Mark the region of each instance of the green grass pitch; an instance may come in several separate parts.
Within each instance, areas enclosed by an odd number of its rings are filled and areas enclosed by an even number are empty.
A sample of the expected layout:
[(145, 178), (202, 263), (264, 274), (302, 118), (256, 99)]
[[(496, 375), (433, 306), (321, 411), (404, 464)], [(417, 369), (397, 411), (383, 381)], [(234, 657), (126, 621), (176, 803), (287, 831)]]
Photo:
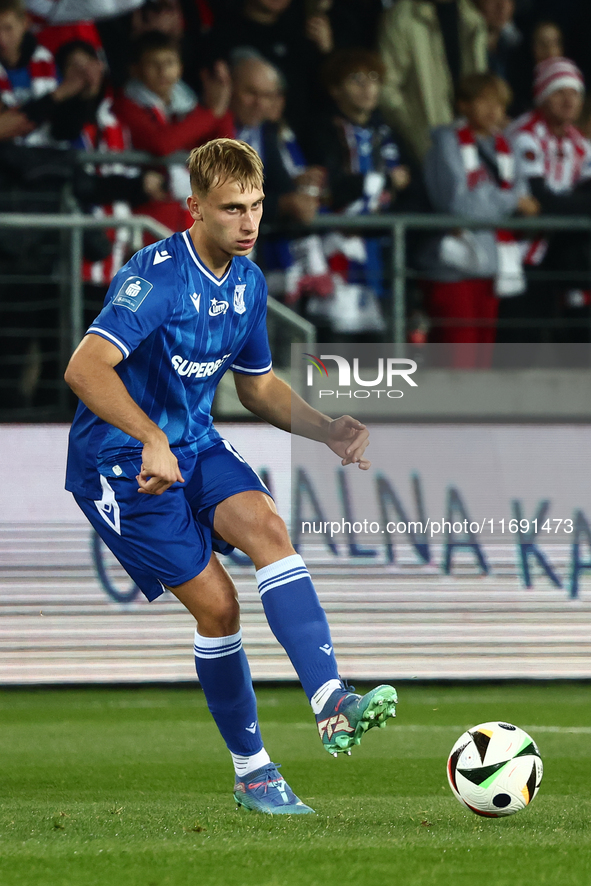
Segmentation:
[[(267, 748), (296, 792), (317, 810), (317, 816), (269, 817), (236, 810), (231, 793), (233, 777), (229, 758), (207, 712), (201, 691), (190, 687), (114, 689), (10, 690), (0, 691), (0, 883), (5, 886), (316, 886), (381, 883), (399, 886), (588, 886), (591, 882), (591, 686), (585, 684), (453, 685), (400, 685), (399, 717), (384, 730), (373, 729), (350, 757), (331, 758), (321, 747), (305, 697), (298, 688), (261, 688), (258, 692), (261, 722)], [(531, 807), (509, 819), (484, 820), (461, 808), (448, 788), (444, 764), (452, 744), (466, 727), (500, 717), (530, 730), (539, 745), (546, 770), (541, 790)]]

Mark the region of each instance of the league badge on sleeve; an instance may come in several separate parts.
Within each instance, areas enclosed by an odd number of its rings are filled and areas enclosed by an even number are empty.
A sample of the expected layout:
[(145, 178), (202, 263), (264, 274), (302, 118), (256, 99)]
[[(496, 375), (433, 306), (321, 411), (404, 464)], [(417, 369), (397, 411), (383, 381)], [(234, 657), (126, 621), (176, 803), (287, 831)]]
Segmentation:
[(239, 284), (235, 286), (233, 303), (234, 311), (239, 314), (243, 314), (246, 310), (246, 306), (244, 300), (244, 295), (246, 284)]
[(136, 312), (147, 296), (153, 287), (152, 283), (138, 276), (127, 278), (120, 288), (113, 300), (113, 304), (122, 305), (134, 312)]

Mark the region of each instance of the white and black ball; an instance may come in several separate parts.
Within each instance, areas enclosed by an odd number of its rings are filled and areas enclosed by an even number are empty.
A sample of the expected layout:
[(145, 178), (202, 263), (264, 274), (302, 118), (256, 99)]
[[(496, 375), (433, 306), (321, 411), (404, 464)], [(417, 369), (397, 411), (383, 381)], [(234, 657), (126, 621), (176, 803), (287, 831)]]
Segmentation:
[(537, 745), (525, 731), (511, 724), (502, 722), (487, 722), (471, 728), (460, 737), (453, 747), (448, 760), (447, 771), (449, 783), (456, 798), (466, 807), (477, 814), (486, 817), (499, 817), (511, 815), (530, 805), (539, 789), (543, 773), (543, 765)]

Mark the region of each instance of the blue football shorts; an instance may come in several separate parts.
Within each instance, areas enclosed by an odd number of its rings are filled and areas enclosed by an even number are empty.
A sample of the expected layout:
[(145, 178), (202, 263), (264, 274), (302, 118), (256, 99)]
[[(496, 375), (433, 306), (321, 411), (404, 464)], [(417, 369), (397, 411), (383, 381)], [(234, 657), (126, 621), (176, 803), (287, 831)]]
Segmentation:
[(74, 494), (75, 499), (95, 530), (148, 600), (154, 600), (170, 587), (175, 587), (199, 575), (208, 564), (213, 550), (227, 555), (235, 549), (223, 540), (213, 538), (213, 526), (216, 507), (220, 502), (237, 493), (250, 490), (260, 491), (270, 496), (270, 492), (256, 473), (227, 441), (219, 440), (189, 465), (178, 460), (185, 482), (175, 484), (159, 496), (139, 493), (137, 481), (123, 477), (115, 478), (100, 476), (103, 497), (97, 501)]

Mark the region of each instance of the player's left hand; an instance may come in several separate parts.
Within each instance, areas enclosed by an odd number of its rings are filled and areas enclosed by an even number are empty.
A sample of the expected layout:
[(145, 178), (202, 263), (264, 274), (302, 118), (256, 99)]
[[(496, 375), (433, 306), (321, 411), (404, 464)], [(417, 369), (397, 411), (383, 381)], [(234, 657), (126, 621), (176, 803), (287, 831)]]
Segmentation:
[(369, 444), (369, 432), (366, 426), (350, 416), (346, 415), (331, 421), (328, 430), (328, 436), (325, 442), (331, 450), (341, 457), (341, 465), (356, 464), (362, 470), (368, 470), (372, 462), (363, 457), (365, 450)]

